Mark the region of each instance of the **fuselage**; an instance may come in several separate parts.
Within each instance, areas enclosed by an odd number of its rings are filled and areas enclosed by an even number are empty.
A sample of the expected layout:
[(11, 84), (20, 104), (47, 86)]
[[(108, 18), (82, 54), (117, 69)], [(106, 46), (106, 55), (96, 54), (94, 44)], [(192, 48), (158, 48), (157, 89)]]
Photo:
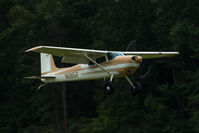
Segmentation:
[[(108, 79), (111, 75), (105, 71), (100, 67), (94, 64), (91, 65), (87, 64), (78, 64), (71, 67), (55, 69), (55, 70), (45, 73), (41, 73), (42, 76), (53, 76), (56, 78), (48, 79), (42, 79), (43, 82), (48, 82), (46, 83), (55, 82), (60, 82), (75, 81), (92, 80), (103, 79), (107, 78)], [(126, 75), (130, 75), (134, 73), (136, 71), (140, 64), (142, 60), (143, 59), (139, 56), (136, 56), (136, 60), (134, 57), (135, 56), (118, 56), (113, 59), (105, 62), (100, 63), (101, 66), (113, 75), (115, 76), (113, 77), (122, 77)]]

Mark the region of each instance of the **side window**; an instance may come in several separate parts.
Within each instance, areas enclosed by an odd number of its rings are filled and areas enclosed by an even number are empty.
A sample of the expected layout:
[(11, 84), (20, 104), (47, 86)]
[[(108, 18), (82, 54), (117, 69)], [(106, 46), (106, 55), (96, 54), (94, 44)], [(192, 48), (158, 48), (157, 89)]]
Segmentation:
[(103, 57), (97, 58), (96, 57), (96, 62), (99, 63), (105, 62), (106, 60), (104, 55)]
[[(106, 59), (104, 55), (103, 57), (97, 58), (96, 57), (96, 62), (100, 64), (100, 63), (105, 62), (106, 62)], [(91, 61), (89, 61), (88, 65), (93, 65), (95, 64)]]
[(95, 64), (91, 61), (89, 61), (88, 65), (91, 66), (89, 65), (93, 65)]

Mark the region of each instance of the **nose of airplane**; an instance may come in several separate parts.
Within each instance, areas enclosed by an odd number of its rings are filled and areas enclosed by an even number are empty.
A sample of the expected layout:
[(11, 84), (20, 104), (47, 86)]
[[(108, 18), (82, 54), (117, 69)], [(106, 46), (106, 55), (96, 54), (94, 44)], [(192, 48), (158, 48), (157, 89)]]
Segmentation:
[(132, 59), (134, 61), (137, 63), (141, 63), (142, 61), (142, 57), (140, 56), (133, 56)]

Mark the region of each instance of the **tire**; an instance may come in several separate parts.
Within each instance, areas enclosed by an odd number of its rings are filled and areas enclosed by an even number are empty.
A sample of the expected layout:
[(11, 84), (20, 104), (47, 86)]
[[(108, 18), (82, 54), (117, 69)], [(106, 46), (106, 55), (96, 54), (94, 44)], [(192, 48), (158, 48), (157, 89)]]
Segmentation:
[(110, 81), (106, 81), (104, 85), (104, 93), (108, 95), (115, 93), (114, 92), (114, 86), (112, 82)]
[(135, 88), (134, 89), (131, 85), (130, 89), (132, 94), (135, 95), (141, 92), (142, 88), (141, 84), (137, 81), (134, 83)]

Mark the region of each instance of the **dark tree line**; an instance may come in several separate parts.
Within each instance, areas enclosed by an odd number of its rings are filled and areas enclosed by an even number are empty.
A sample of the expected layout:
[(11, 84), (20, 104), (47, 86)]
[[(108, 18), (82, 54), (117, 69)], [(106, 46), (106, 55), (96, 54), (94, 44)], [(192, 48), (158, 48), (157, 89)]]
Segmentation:
[[(76, 133), (158, 133), (168, 133), (172, 132), (179, 133), (183, 133), (190, 132), (195, 133), (199, 132), (199, 113), (198, 109), (199, 103), (199, 31), (199, 2), (192, 0), (103, 0), (98, 1), (86, 0), (0, 0), (0, 105), (0, 132), (5, 133), (61, 133), (65, 132)], [(39, 54), (33, 53), (25, 53), (24, 51), (32, 47), (42, 45), (96, 49), (125, 51), (128, 45), (132, 40), (136, 40), (136, 45), (134, 45), (128, 50), (135, 51), (179, 51), (181, 54), (177, 57), (170, 59), (148, 60), (144, 61), (145, 64), (151, 66), (151, 71), (147, 77), (139, 80), (139, 76), (148, 70), (144, 67), (131, 76), (131, 80), (138, 80), (142, 83), (143, 91), (138, 95), (132, 97), (127, 82), (123, 79), (119, 79), (113, 82), (117, 87), (114, 95), (108, 96), (103, 93), (103, 81), (90, 81), (59, 84), (49, 84), (44, 87), (42, 91), (38, 93), (36, 89), (41, 83), (41, 81), (29, 80), (23, 78), (27, 76), (40, 74), (40, 67)], [(59, 61), (57, 57), (57, 65), (60, 66)]]

